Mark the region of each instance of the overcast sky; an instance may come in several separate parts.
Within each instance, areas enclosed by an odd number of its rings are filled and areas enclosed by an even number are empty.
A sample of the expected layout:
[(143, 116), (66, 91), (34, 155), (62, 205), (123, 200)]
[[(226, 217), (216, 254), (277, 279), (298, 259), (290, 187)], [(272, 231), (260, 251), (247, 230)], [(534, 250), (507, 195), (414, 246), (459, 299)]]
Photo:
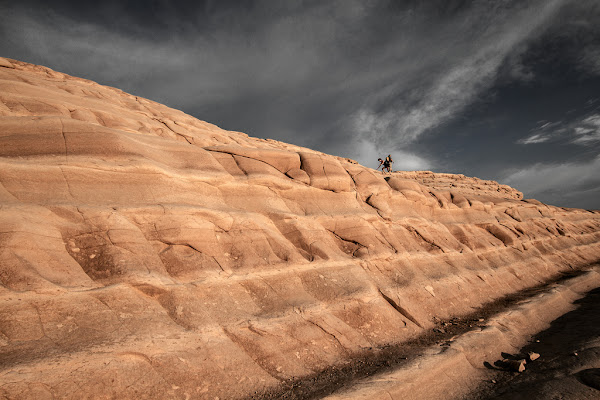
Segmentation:
[(276, 139), (355, 159), (365, 166), (377, 167), (377, 157), (392, 153), (396, 169), (422, 169), (463, 174), (507, 183), (524, 192), (525, 196), (558, 206), (600, 209), (600, 0), (483, 0), (385, 1), (373, 0), (161, 1), (157, 0), (119, 1), (29, 1), (0, 2), (0, 55), (42, 65), (161, 102), (229, 130), (238, 130), (257, 137)]

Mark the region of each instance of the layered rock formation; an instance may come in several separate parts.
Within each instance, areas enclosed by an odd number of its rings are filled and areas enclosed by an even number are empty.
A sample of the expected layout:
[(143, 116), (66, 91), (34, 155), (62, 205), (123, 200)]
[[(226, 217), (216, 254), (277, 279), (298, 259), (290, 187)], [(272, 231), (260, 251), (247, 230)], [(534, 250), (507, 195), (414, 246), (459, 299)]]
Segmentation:
[(349, 160), (270, 140), (263, 140), (224, 130), (157, 103), (42, 67), (0, 58), (0, 396), (18, 398), (240, 398), (271, 387), (288, 378), (305, 376), (348, 361), (355, 354), (413, 338), (434, 325), (434, 318), (458, 317), (489, 301), (600, 259), (600, 212), (546, 206), (504, 185), (465, 176), (424, 172), (397, 172), (387, 176)]

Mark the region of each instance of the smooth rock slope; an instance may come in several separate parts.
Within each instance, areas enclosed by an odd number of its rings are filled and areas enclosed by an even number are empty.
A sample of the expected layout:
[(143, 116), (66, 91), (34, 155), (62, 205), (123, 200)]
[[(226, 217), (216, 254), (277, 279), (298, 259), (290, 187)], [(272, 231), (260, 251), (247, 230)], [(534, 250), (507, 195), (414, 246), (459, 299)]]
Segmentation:
[(350, 160), (275, 141), (251, 138), (242, 133), (226, 131), (160, 104), (42, 67), (0, 57), (0, 398), (178, 398), (235, 399), (276, 386), (281, 380), (309, 375), (350, 360), (355, 354), (413, 338), (434, 325), (434, 319), (463, 315), (491, 300), (550, 279), (562, 271), (579, 268), (600, 259), (600, 212), (549, 206), (534, 200), (523, 200), (520, 192), (504, 185), (465, 176), (417, 171), (384, 175)]

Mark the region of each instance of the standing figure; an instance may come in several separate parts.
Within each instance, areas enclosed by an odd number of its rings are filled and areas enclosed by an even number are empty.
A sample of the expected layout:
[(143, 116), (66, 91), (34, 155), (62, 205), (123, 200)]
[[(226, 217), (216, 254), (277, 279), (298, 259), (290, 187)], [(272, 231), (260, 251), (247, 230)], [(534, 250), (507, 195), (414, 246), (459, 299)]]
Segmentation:
[(393, 160), (391, 156), (392, 155), (388, 155), (385, 160), (384, 163), (384, 165), (387, 164), (387, 168), (389, 173), (393, 172), (392, 171), (392, 168)]
[(382, 173), (383, 172), (387, 172), (385, 171), (389, 172), (390, 168), (390, 166), (388, 161), (387, 159), (383, 161)]

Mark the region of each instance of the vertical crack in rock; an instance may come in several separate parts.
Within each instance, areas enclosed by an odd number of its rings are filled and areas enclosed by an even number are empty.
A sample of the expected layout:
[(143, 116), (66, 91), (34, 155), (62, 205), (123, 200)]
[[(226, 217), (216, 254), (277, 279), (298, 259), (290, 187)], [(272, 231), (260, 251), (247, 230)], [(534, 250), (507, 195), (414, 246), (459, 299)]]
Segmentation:
[(380, 229), (375, 228), (377, 232), (381, 235), (391, 250), (396, 254), (399, 252), (393, 244), (389, 241), (384, 233), (379, 230)]
[(217, 265), (218, 265), (222, 272), (226, 272), (225, 270), (215, 256), (212, 256), (213, 259)]
[(413, 233), (419, 238), (433, 247), (437, 248), (443, 252), (441, 253), (446, 253), (443, 248), (438, 245), (433, 241), (424, 237), (417, 229), (411, 226), (405, 226), (406, 229)]
[(326, 172), (325, 169), (325, 163), (324, 163), (322, 158), (320, 158), (322, 170), (325, 177), (327, 181), (327, 186), (331, 191), (331, 186), (329, 177)]
[(77, 211), (80, 215), (83, 221), (86, 222), (86, 218), (85, 217), (79, 206), (78, 206), (76, 207), (75, 207)]
[(62, 166), (58, 166), (61, 172), (66, 185), (68, 190), (68, 192), (71, 197), (71, 198), (75, 199), (75, 197), (73, 194), (71, 187), (67, 178), (64, 170)]
[[(442, 200), (433, 192), (430, 191), (429, 193), (433, 198), (437, 200), (438, 203), (440, 208), (444, 208), (444, 204)], [(471, 202), (469, 202), (471, 206), (472, 206)]]
[(64, 144), (65, 162), (67, 165), (68, 163), (68, 149), (67, 142), (65, 134), (64, 120), (63, 122), (62, 118), (59, 118), (59, 120), (61, 124), (61, 133), (63, 140)]
[(378, 289), (379, 294), (381, 295), (384, 300), (388, 303), (399, 313), (406, 318), (419, 327), (423, 329), (423, 326), (405, 309), (398, 304), (392, 299), (386, 295), (380, 290), (382, 289)]
[[(386, 213), (386, 211), (381, 209), (374, 204), (371, 200), (373, 195), (375, 194), (370, 194), (365, 201), (365, 203), (371, 207), (376, 211), (380, 218), (384, 220), (389, 221), (391, 220), (390, 216), (386, 216), (381, 213)], [(359, 197), (357, 191), (357, 198)]]
[(39, 305), (35, 304), (31, 304), (31, 305), (36, 311), (38, 319), (38, 322), (44, 338), (49, 338), (47, 334), (45, 329), (44, 324), (41, 317), (41, 312), (39, 308)]
[[(348, 175), (350, 177), (354, 184), (354, 188), (357, 194), (358, 195), (359, 195), (358, 186), (355, 180), (353, 175), (345, 168), (342, 167), (344, 170)], [(357, 176), (364, 172), (365, 171), (361, 171)]]
[(382, 232), (380, 228), (377, 227), (364, 218), (360, 218), (372, 227), (384, 240), (383, 242), (377, 235), (375, 236), (383, 245), (388, 247), (397, 255), (398, 251), (387, 238), (387, 236)]
[(507, 233), (498, 225), (487, 223), (489, 224), (477, 224), (480, 228), (487, 232), (498, 240), (501, 241), (504, 246), (507, 247), (513, 244), (514, 242), (513, 238)]
[(518, 239), (520, 236), (520, 235), (514, 228), (510, 227), (503, 223), (498, 220), (498, 223), (499, 225), (504, 227), (509, 231), (514, 234)]
[(355, 257), (355, 253), (361, 248), (365, 248), (368, 252), (368, 247), (356, 241), (348, 239), (346, 239), (342, 237), (333, 231), (328, 229), (326, 230), (328, 231), (338, 239), (344, 242), (353, 244), (357, 246), (359, 246), (352, 252), (352, 256)]
[(257, 345), (250, 341), (242, 339), (229, 330), (227, 327), (222, 326), (222, 329), (225, 335), (245, 353), (249, 357), (253, 360), (255, 364), (272, 377), (277, 380), (282, 382), (286, 379), (284, 377), (280, 376), (279, 372), (268, 363), (266, 359), (267, 357), (262, 358), (260, 349)]
[(248, 173), (240, 164), (236, 157), (236, 155), (232, 154), (231, 155), (236, 165), (244, 175), (248, 178)]
[(254, 327), (250, 321), (248, 321), (247, 324), (248, 324), (247, 327), (250, 331), (262, 337), (263, 337), (268, 333), (255, 327)]
[(337, 337), (336, 335), (328, 331), (319, 324), (312, 320), (304, 317), (305, 316), (301, 315), (304, 320), (317, 327), (318, 328), (327, 335), (337, 342), (340, 347), (345, 354), (349, 354), (348, 350), (341, 342)]
[(161, 123), (168, 129), (172, 132), (179, 136), (184, 138), (188, 144), (194, 145), (193, 144), (188, 138), (188, 137), (175, 131), (170, 127), (169, 127), (167, 123), (160, 119), (155, 117), (151, 118)]
[(504, 213), (505, 214), (514, 220), (518, 222), (522, 222), (522, 219), (519, 217), (518, 216), (517, 212), (513, 210), (510, 208), (509, 208), (505, 210)]
[(258, 276), (258, 279), (262, 280), (265, 284), (273, 293), (276, 296), (285, 304), (289, 307), (290, 306), (289, 302), (276, 291), (271, 284), (267, 281), (265, 277), (261, 276)]
[(114, 243), (110, 235), (111, 229), (109, 229), (104, 232), (104, 233), (111, 245), (115, 247), (123, 250), (129, 253), (134, 254), (135, 254), (134, 252), (118, 244)]
[(123, 323), (122, 319), (118, 317), (116, 310), (111, 307), (106, 301), (99, 296), (95, 296), (91, 295), (90, 298), (98, 302), (107, 308), (115, 317), (119, 325), (118, 327), (113, 330), (113, 332), (117, 331), (118, 329), (122, 329), (128, 332), (128, 334), (134, 334), (134, 331)]

